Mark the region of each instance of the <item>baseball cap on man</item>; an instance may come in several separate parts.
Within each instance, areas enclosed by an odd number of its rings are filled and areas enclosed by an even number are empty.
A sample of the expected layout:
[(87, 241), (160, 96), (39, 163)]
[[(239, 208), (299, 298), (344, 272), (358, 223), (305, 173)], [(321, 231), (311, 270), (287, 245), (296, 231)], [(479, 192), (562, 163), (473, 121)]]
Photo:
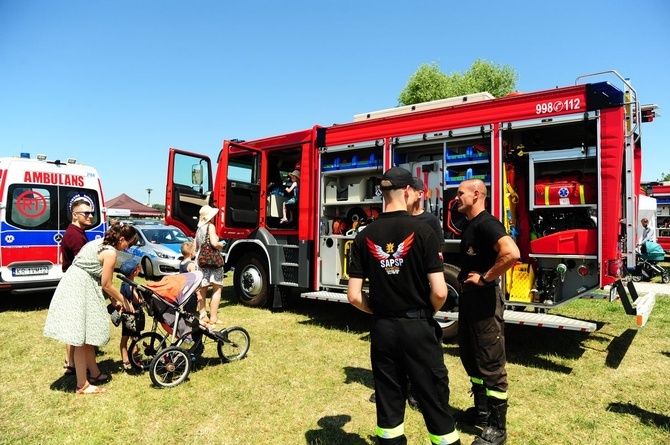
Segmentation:
[(416, 177), (413, 177), (413, 183), (410, 185), (416, 190), (423, 191), (425, 187), (423, 182), (420, 178)]
[(401, 189), (413, 184), (414, 182), (412, 174), (407, 170), (403, 168), (399, 167), (392, 167), (383, 174), (380, 185), (381, 190), (386, 190)]
[(123, 261), (119, 268), (119, 270), (123, 275), (128, 276), (134, 272), (140, 263), (140, 259), (134, 256), (124, 261)]

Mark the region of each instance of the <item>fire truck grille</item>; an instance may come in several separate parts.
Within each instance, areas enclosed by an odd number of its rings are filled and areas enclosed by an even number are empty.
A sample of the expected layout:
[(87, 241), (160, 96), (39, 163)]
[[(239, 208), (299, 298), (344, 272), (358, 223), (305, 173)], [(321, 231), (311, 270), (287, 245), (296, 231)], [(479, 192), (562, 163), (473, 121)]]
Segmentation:
[(288, 282), (294, 283), (297, 282), (298, 278), (298, 270), (296, 267), (288, 266), (282, 266), (283, 280), (283, 281)]
[(284, 257), (286, 262), (294, 263), (298, 263), (299, 262), (298, 249), (292, 248), (284, 248)]

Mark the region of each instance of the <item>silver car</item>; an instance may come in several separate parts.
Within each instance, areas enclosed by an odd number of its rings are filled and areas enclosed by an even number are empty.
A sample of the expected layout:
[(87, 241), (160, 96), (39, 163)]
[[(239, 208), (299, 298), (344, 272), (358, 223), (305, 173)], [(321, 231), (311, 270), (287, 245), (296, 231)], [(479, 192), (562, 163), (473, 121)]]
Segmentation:
[(193, 240), (176, 227), (150, 222), (132, 222), (138, 233), (138, 242), (127, 250), (118, 253), (116, 267), (118, 268), (123, 261), (134, 256), (139, 258), (143, 274), (146, 279), (154, 279), (159, 277), (178, 273), (181, 255), (181, 246), (184, 242)]

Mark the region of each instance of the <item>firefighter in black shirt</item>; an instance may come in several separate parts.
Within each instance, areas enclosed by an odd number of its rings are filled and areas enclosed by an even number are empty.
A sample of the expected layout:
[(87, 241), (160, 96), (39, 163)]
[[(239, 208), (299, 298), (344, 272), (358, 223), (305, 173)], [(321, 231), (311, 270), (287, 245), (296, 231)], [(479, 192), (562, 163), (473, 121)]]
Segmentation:
[[(433, 315), (444, 303), (447, 293), (443, 272), (443, 265), (438, 255), (438, 240), (430, 226), (412, 217), (407, 211), (407, 202), (413, 180), (411, 173), (405, 169), (394, 167), (385, 172), (380, 183), (386, 207), (379, 218), (359, 233), (354, 241), (349, 269), (348, 300), (362, 311), (373, 314), (371, 330), (371, 359), (376, 395), (377, 421), (377, 435), (380, 444), (407, 444), (404, 432), (404, 415), (408, 378), (419, 403), (432, 444), (461, 444), (448, 408), (449, 394), (447, 369), (444, 363), (441, 346), (436, 333)], [(369, 278), (369, 296), (362, 292), (364, 278)]]
[(458, 278), (462, 285), (459, 306), (459, 330), (458, 334), (459, 352), (463, 365), (471, 380), (476, 407), (468, 409), (458, 422), (474, 424), (484, 428), (472, 445), (504, 444), (506, 440), (507, 380), (503, 314), (505, 301), (498, 280), (520, 257), (519, 249), (505, 230), (503, 224), (485, 210), (487, 192), (485, 184), (479, 179), (471, 179), (461, 182), (457, 193), (458, 211), (466, 215), (469, 220), (461, 235), (460, 257), (461, 261), (461, 271)]

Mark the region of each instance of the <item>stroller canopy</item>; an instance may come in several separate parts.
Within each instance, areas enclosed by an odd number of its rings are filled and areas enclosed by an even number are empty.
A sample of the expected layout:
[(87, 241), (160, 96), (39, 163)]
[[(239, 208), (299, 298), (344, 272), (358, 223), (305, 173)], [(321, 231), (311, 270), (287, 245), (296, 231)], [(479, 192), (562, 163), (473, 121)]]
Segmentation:
[(648, 241), (642, 244), (640, 256), (641, 257), (646, 260), (651, 261), (664, 261), (665, 253), (662, 247), (657, 243), (652, 241)]
[(164, 276), (158, 283), (146, 283), (146, 287), (150, 289), (167, 301), (173, 303), (180, 305), (200, 286), (203, 276), (201, 271), (195, 271), (174, 275)]

